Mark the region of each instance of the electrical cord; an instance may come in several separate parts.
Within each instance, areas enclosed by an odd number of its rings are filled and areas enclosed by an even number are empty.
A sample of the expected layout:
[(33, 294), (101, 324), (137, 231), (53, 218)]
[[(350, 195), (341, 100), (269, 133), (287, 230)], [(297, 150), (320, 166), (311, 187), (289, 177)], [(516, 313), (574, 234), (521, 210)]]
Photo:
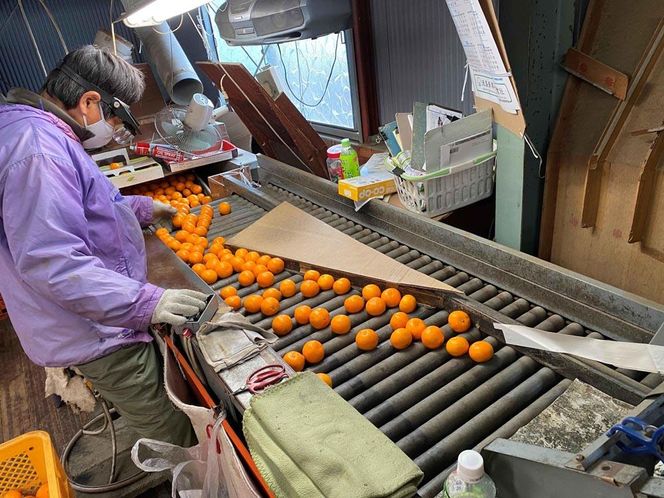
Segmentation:
[(340, 31), (337, 36), (337, 42), (335, 46), (334, 58), (328, 77), (322, 94), (318, 101), (314, 104), (308, 103), (296, 96), (291, 87), (286, 69), (280, 44), (277, 44), (280, 59), (284, 73), (284, 78), (288, 89), (295, 100), (305, 106), (314, 108), (321, 104), (327, 93), (331, 81), (338, 56), (338, 48), (341, 35)]

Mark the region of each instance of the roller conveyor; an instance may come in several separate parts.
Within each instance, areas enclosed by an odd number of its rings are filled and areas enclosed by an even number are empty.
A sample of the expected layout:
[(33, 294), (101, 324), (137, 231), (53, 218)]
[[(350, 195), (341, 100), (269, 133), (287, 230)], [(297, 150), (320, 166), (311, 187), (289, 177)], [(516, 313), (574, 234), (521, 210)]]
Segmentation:
[[(324, 343), (327, 356), (312, 371), (328, 373), (332, 377), (335, 390), (390, 438), (421, 467), (425, 475), (420, 494), (434, 497), (440, 490), (447, 470), (462, 449), (487, 443), (496, 437), (508, 437), (535, 417), (564, 391), (570, 381), (538, 361), (502, 344), (497, 338), (489, 337), (496, 350), (494, 360), (478, 366), (467, 357), (452, 359), (445, 350), (428, 351), (418, 342), (403, 351), (396, 351), (389, 346), (389, 314), (373, 318), (362, 312), (351, 316), (353, 331), (371, 327), (380, 335), (381, 347), (369, 353), (362, 353), (354, 346), (354, 334), (335, 336), (328, 328), (318, 331), (295, 323), (292, 331), (272, 346), (279, 355), (299, 349), (306, 340), (316, 339)], [(545, 300), (533, 302), (516, 294), (511, 286), (476, 276), (472, 266), (461, 268), (432, 253), (424, 252), (316, 203), (316, 197), (305, 198), (308, 188), (294, 188), (268, 172), (259, 191), (234, 184), (235, 193), (227, 198), (214, 201), (213, 206), (225, 200), (233, 206), (232, 215), (214, 218), (208, 234), (210, 240), (218, 236), (228, 238), (244, 229), (281, 201), (287, 201), (361, 242), (401, 262), (463, 291), (469, 301), (492, 313), (491, 318), (518, 323), (552, 332), (617, 340), (612, 329), (600, 332), (568, 318)], [(581, 365), (590, 372), (588, 380), (598, 378), (608, 384), (596, 386), (633, 403), (662, 381), (661, 376), (618, 370), (584, 360)], [(308, 300), (299, 294), (281, 301), (280, 313), (292, 314), (298, 305), (323, 306), (333, 315), (342, 314), (345, 296), (337, 296), (330, 290)], [(447, 338), (453, 334), (446, 325), (448, 312), (420, 305), (412, 315), (443, 327)], [(256, 284), (242, 289), (234, 275), (211, 286), (216, 290), (233, 284), (241, 297), (262, 291)], [(247, 314), (250, 321), (269, 330), (272, 319), (259, 314)], [(486, 336), (474, 327), (463, 335), (472, 342)], [(274, 286), (286, 277), (300, 283), (301, 275), (284, 272), (276, 277)], [(610, 323), (602, 312), (597, 324)], [(406, 234), (412, 227), (396, 226)], [(280, 173), (281, 165), (269, 165)]]

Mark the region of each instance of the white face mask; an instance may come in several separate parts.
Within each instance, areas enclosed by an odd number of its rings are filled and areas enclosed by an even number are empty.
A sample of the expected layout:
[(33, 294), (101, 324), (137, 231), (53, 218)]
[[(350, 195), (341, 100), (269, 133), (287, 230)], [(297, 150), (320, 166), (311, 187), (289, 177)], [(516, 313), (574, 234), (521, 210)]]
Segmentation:
[(101, 119), (98, 122), (88, 125), (86, 118), (83, 115), (84, 124), (86, 129), (94, 134), (94, 136), (83, 141), (82, 144), (85, 149), (90, 150), (100, 148), (108, 144), (113, 139), (114, 131), (114, 126), (107, 122), (104, 118), (103, 112), (100, 102), (99, 107)]

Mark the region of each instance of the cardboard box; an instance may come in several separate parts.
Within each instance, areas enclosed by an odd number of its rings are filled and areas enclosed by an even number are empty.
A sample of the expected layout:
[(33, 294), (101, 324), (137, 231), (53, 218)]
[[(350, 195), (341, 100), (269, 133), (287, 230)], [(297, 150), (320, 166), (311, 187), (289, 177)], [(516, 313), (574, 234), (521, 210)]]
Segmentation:
[(348, 179), (339, 179), (338, 190), (339, 195), (352, 199), (354, 201), (363, 201), (375, 197), (379, 197), (396, 192), (396, 186), (394, 180), (394, 176), (389, 171), (372, 173), (366, 176), (361, 176)]

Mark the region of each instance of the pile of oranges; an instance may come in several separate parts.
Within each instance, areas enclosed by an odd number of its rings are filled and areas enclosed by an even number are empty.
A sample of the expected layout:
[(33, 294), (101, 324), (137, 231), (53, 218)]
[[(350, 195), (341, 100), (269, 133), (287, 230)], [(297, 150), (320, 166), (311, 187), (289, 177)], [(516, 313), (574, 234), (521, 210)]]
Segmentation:
[[(390, 342), (393, 347), (400, 350), (408, 347), (415, 341), (421, 341), (424, 346), (429, 349), (436, 349), (442, 346), (445, 341), (444, 333), (440, 327), (433, 325), (428, 326), (421, 318), (411, 318), (406, 312), (400, 311), (391, 316), (390, 325), (393, 331), (390, 337)], [(483, 340), (477, 341), (471, 345), (465, 337), (459, 335), (449, 339), (445, 345), (446, 350), (452, 357), (459, 357), (468, 353), (471, 358), (479, 364), (492, 359), (494, 351), (491, 343)], [(448, 325), (452, 331), (459, 334), (468, 331), (472, 324), (470, 317), (466, 312), (458, 310), (451, 312), (448, 316)]]
[(49, 490), (47, 484), (43, 484), (34, 494), (24, 492), (20, 490), (14, 490), (6, 491), (2, 496), (2, 498), (49, 498)]
[[(408, 315), (416, 310), (418, 304), (415, 297), (408, 294), (403, 295), (397, 288), (380, 289), (376, 284), (369, 284), (362, 288), (361, 295), (355, 294), (346, 298), (344, 302), (345, 313), (331, 317), (328, 311), (321, 307), (313, 309), (305, 304), (294, 309), (294, 316), (280, 315), (273, 320), (272, 327), (275, 334), (282, 336), (288, 334), (295, 326), (309, 324), (315, 331), (329, 327), (332, 334), (343, 335), (349, 333), (352, 328), (351, 316), (363, 311), (371, 317), (379, 316), (390, 310), (395, 310), (390, 319), (390, 325), (393, 331), (390, 337), (390, 345), (399, 351), (405, 349), (415, 341), (420, 341), (428, 349), (439, 349), (445, 342), (444, 332), (440, 327), (426, 324), (422, 319)], [(476, 362), (482, 363), (491, 359), (494, 351), (491, 343), (484, 340), (469, 344), (465, 337), (459, 335), (449, 339), (445, 346), (448, 353), (455, 358), (467, 354)], [(300, 290), (304, 297), (315, 297), (322, 289), (335, 289), (339, 295), (350, 292), (351, 284), (347, 279), (334, 280), (330, 275), (321, 275), (315, 270), (306, 271)], [(322, 361), (325, 355), (324, 345), (318, 341), (313, 340), (305, 343), (300, 351), (290, 351), (284, 355), (284, 360), (296, 371), (302, 371), (307, 364), (313, 365)], [(380, 338), (375, 330), (364, 328), (355, 334), (355, 345), (362, 351), (371, 351), (379, 345)], [(448, 324), (451, 330), (459, 334), (468, 331), (472, 325), (470, 317), (463, 311), (452, 311), (448, 317)], [(319, 374), (322, 380), (331, 385), (331, 378), (325, 374)]]
[(196, 177), (192, 174), (185, 175), (175, 175), (159, 180), (157, 180), (129, 188), (125, 193), (131, 195), (142, 195), (150, 197), (155, 200), (168, 204), (178, 209), (182, 207), (191, 208), (207, 204), (212, 201), (211, 197), (204, 194), (202, 186), (196, 182)]

